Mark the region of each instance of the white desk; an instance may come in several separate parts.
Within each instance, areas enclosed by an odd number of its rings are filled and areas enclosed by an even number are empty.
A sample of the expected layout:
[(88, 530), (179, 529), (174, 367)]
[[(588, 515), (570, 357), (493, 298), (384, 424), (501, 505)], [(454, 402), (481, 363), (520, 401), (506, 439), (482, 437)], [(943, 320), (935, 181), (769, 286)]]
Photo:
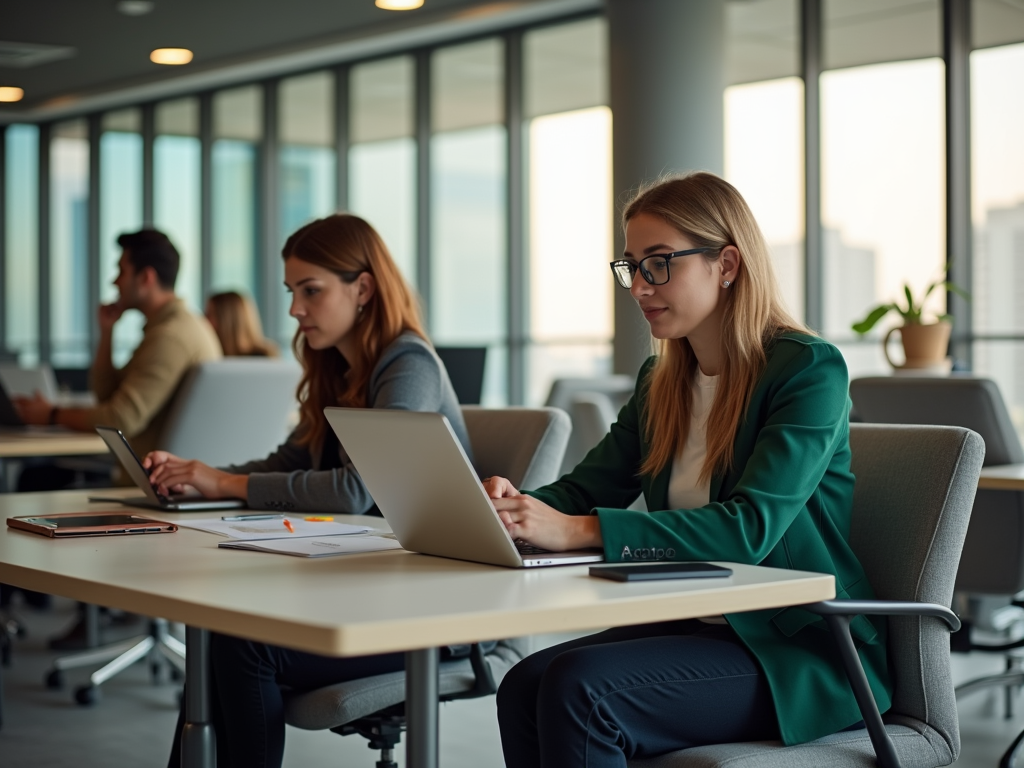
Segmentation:
[(979, 489), (991, 489), (1024, 491), (1024, 464), (1015, 464), (1011, 465), (1001, 465), (982, 468), (978, 485)]
[(0, 459), (57, 456), (85, 455), (108, 454), (108, 448), (99, 436), (94, 432), (55, 431), (0, 429)]
[[(653, 582), (624, 584), (587, 577), (587, 566), (515, 570), (394, 551), (311, 560), (263, 553), (217, 550), (218, 536), (181, 528), (176, 534), (56, 540), (4, 528), (0, 536), (0, 582), (182, 622), (189, 626), (187, 727), (183, 740), (183, 764), (213, 766), (212, 729), (209, 725), (205, 649), (210, 629), (325, 655), (350, 656), (406, 650), (409, 700), (408, 766), (417, 768), (437, 766), (437, 703), (428, 693), (435, 689), (439, 646), (549, 632), (586, 630), (814, 602), (834, 598), (834, 579), (826, 575), (732, 564), (736, 574), (727, 580)], [(112, 508), (101, 504), (88, 505), (81, 491), (0, 496), (2, 517)], [(142, 513), (168, 520), (181, 519), (180, 514)], [(380, 519), (358, 518), (362, 522), (386, 527)]]

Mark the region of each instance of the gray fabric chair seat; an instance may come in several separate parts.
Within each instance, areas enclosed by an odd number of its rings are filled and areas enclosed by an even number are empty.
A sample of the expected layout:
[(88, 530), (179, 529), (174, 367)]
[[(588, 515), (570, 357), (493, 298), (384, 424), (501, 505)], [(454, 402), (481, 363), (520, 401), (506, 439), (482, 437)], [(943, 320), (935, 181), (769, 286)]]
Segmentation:
[[(325, 687), (308, 692), (285, 694), (285, 719), (289, 725), (308, 730), (330, 729), (359, 719), (405, 701), (405, 672), (395, 672)], [(442, 698), (473, 690), (475, 679), (470, 660), (466, 658), (440, 663), (439, 691)], [(486, 658), (495, 682), (499, 682), (504, 676), (524, 655), (524, 643), (518, 640), (502, 640)]]
[[(816, 741), (787, 747), (780, 742), (751, 742), (699, 747), (672, 753), (649, 760), (633, 760), (629, 762), (630, 768), (734, 768), (870, 768), (876, 768), (875, 754), (866, 730), (862, 729), (830, 735)], [(948, 765), (954, 761), (948, 746), (939, 734), (925, 725), (910, 718), (886, 717), (887, 731), (892, 739), (903, 768), (933, 768), (938, 765)]]

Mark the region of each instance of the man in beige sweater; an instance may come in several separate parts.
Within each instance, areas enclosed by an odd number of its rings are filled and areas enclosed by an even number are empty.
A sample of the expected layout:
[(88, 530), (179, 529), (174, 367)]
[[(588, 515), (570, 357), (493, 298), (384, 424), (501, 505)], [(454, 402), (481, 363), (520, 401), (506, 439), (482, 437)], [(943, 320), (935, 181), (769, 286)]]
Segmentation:
[[(85, 408), (56, 407), (37, 393), (35, 397), (19, 399), (16, 403), (23, 420), (31, 425), (58, 424), (78, 431), (92, 431), (97, 424), (117, 427), (130, 439), (137, 454), (141, 456), (156, 448), (176, 392), (187, 371), (194, 365), (221, 357), (221, 348), (215, 333), (205, 318), (192, 314), (173, 290), (180, 263), (179, 254), (166, 235), (155, 230), (144, 230), (117, 238), (122, 250), (115, 284), (120, 296), (113, 304), (99, 306), (98, 313), (100, 339), (91, 374), (97, 406)], [(118, 370), (112, 363), (111, 351), (113, 326), (127, 309), (138, 309), (146, 318), (143, 339), (126, 365)]]

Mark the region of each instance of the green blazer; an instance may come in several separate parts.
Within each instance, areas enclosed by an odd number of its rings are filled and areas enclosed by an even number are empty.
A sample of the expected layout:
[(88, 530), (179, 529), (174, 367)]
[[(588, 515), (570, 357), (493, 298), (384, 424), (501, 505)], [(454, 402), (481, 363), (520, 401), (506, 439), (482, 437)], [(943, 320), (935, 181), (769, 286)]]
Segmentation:
[[(735, 438), (734, 470), (712, 478), (709, 505), (694, 509), (667, 509), (671, 465), (653, 477), (637, 475), (648, 448), (643, 426), (651, 357), (642, 368), (634, 394), (607, 435), (572, 472), (530, 494), (567, 514), (598, 514), (607, 561), (613, 562), (652, 560), (720, 560), (833, 574), (839, 599), (872, 599), (873, 591), (848, 543), (854, 481), (850, 468), (848, 375), (843, 357), (834, 345), (815, 337), (794, 333), (781, 336), (768, 351), (768, 360)], [(783, 741), (788, 745), (809, 741), (855, 724), (862, 718), (828, 631), (820, 617), (798, 607), (729, 614), (726, 619), (761, 664), (773, 695)], [(880, 711), (890, 708), (892, 687), (887, 667), (885, 618), (858, 616), (851, 628)], [(625, 509), (642, 491), (650, 513)]]

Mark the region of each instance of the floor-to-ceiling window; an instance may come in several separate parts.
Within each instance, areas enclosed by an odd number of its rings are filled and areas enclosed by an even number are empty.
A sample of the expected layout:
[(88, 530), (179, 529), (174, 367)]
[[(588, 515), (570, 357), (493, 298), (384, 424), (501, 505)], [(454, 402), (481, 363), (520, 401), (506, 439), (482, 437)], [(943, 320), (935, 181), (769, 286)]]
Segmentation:
[(233, 290), (251, 296), (256, 296), (259, 274), (258, 201), (257, 170), (262, 132), (263, 90), (258, 86), (253, 85), (217, 92), (212, 99), (213, 116), (211, 228), (212, 240), (210, 279), (210, 292)]
[[(918, 297), (930, 282), (945, 279), (945, 220), (944, 67), (941, 57), (941, 12), (939, 0), (897, 0), (883, 5), (852, 0), (826, 0), (824, 7), (824, 73), (821, 79), (823, 273), (823, 333), (842, 347), (852, 376), (889, 370), (881, 351), (881, 336), (900, 319), (893, 314), (864, 341), (857, 344), (850, 324), (863, 318), (874, 305), (902, 298), (905, 283)], [(945, 293), (940, 290), (932, 293), (927, 308), (933, 317), (945, 312)]]
[[(116, 242), (119, 235), (140, 230), (143, 223), (142, 200), (142, 158), (141, 117), (139, 109), (127, 109), (107, 113), (102, 117), (99, 147), (100, 157), (100, 211), (98, 293), (102, 303), (114, 302), (118, 297), (118, 290), (111, 284), (117, 272), (121, 249)], [(122, 365), (129, 357), (141, 338), (144, 319), (139, 312), (126, 312), (114, 328), (112, 351), (115, 364)]]
[(499, 37), (436, 50), (431, 59), (431, 245), (430, 288), (428, 306), (430, 331), (438, 345), (483, 345), (488, 347), (483, 402), (496, 405), (507, 401), (507, 143), (504, 110), (504, 43)]
[(184, 98), (157, 104), (155, 117), (156, 135), (153, 148), (154, 164), (154, 225), (170, 237), (180, 254), (180, 266), (175, 289), (194, 311), (202, 309), (200, 249), (200, 174), (201, 152), (199, 136), (199, 103), (197, 98)]
[[(335, 212), (337, 187), (336, 178), (335, 120), (335, 82), (333, 72), (324, 71), (280, 81), (278, 95), (278, 121), (280, 149), (279, 182), (279, 219), (281, 246), (292, 232), (312, 220)], [(295, 328), (294, 320), (289, 317), (289, 302), (283, 299), (279, 305), (281, 309), (278, 324), (278, 342), (288, 345)], [(283, 263), (278, 259), (279, 289), (283, 294)]]
[(84, 118), (57, 123), (53, 126), (50, 147), (50, 247), (48, 295), (51, 345), (50, 359), (57, 367), (85, 367), (90, 361), (89, 337), (90, 309), (88, 305), (89, 292), (88, 244), (89, 166), (89, 148), (88, 125)]
[(17, 355), (21, 365), (35, 365), (39, 358), (39, 271), (38, 248), (38, 185), (39, 131), (36, 126), (15, 124), (7, 126), (5, 136), (5, 178), (0, 180), (5, 186), (5, 210), (0, 212), (5, 218), (4, 234), (5, 274), (3, 304), (5, 339), (0, 340), (0, 348)]
[(769, 245), (783, 298), (789, 311), (799, 320), (804, 320), (804, 201), (803, 82), (799, 74), (799, 0), (759, 0), (727, 5), (725, 117), (725, 177), (734, 184), (747, 201)]
[(417, 285), (416, 219), (416, 173), (417, 151), (415, 139), (414, 106), (415, 62), (411, 56), (400, 56), (354, 66), (350, 72), (349, 176), (348, 181), (349, 209), (368, 220), (381, 235), (410, 286)]
[(1018, 429), (1024, 433), (1024, 138), (1024, 43), (975, 50), (971, 57), (972, 135), (974, 258), (972, 296), (973, 332), (983, 338), (974, 344), (974, 368), (977, 373), (990, 376), (997, 381)]
[(613, 327), (612, 299), (613, 283), (608, 264), (612, 259), (613, 212), (611, 172), (611, 114), (607, 104), (606, 20), (598, 18), (530, 31), (523, 38), (526, 206), (529, 339), (527, 363), (526, 402), (537, 405), (545, 401), (553, 379), (560, 377), (610, 374)]

